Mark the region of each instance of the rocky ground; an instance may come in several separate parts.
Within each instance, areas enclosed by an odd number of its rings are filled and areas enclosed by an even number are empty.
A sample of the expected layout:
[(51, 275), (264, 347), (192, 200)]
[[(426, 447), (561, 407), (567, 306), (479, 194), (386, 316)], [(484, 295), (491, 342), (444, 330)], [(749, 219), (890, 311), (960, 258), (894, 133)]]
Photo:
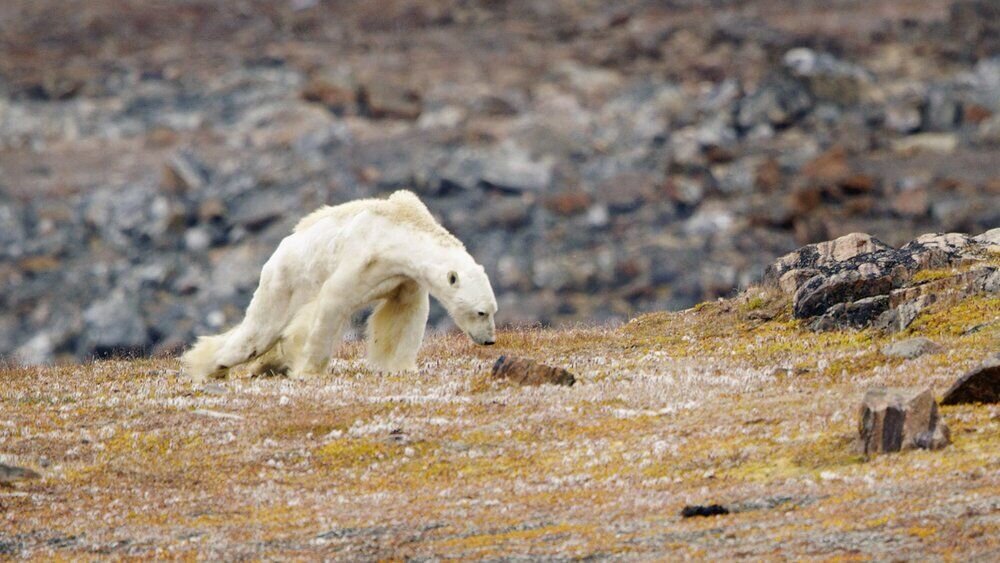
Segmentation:
[[(1000, 409), (995, 355), (1000, 349), (1000, 229), (975, 237), (955, 234), (926, 236), (895, 249), (868, 235), (854, 235), (800, 249), (772, 264), (763, 283), (731, 299), (705, 302), (690, 310), (642, 315), (618, 327), (502, 330), (495, 348), (477, 347), (458, 335), (435, 335), (425, 343), (418, 372), (391, 376), (370, 373), (355, 342), (339, 354), (327, 375), (304, 381), (246, 376), (196, 386), (179, 373), (175, 360), (110, 361), (53, 367), (3, 368), (0, 377), (0, 555), (46, 559), (96, 557), (180, 558), (495, 559), (621, 558), (994, 560), (1000, 553)], [(985, 361), (992, 362), (992, 403), (971, 403), (950, 392), (939, 411), (952, 442), (942, 449), (863, 456), (859, 444), (861, 398), (873, 387), (929, 388), (935, 398)], [(500, 355), (538, 360), (573, 373), (539, 368), (517, 374), (524, 360), (490, 367)], [(525, 385), (547, 377), (561, 384)]]
[[(989, 0), (782, 1), (564, 2), (534, 0), (348, 3), (322, 2), (90, 0), (67, 6), (58, 0), (9, 0), (0, 4), (0, 356), (36, 364), (57, 358), (174, 352), (194, 337), (237, 321), (256, 283), (260, 266), (297, 217), (316, 206), (411, 186), (487, 267), (499, 295), (502, 323), (556, 323), (620, 321), (642, 311), (674, 310), (748, 286), (773, 258), (801, 245), (859, 231), (896, 246), (926, 231), (981, 232), (1000, 223), (1000, 60), (997, 4)], [(438, 308), (433, 322), (447, 327)]]

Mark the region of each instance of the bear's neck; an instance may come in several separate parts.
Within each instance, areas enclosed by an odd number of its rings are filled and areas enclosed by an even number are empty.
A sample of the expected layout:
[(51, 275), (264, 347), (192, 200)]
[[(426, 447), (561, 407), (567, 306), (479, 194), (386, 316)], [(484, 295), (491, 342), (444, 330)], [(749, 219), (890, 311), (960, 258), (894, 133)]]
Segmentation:
[(435, 237), (428, 234), (410, 232), (401, 244), (395, 245), (390, 259), (394, 262), (395, 268), (400, 274), (412, 279), (423, 286), (433, 295), (437, 296), (444, 287), (446, 280), (446, 273), (449, 269), (458, 270), (462, 269), (460, 263), (456, 263), (457, 254), (464, 258), (467, 253), (462, 249), (454, 246), (444, 245)]

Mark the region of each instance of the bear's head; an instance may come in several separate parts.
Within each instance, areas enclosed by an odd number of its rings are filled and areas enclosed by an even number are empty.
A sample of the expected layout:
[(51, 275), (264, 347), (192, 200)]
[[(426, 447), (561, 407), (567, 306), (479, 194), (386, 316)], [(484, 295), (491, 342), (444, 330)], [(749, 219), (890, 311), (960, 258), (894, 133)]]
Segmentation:
[(432, 284), (432, 294), (440, 301), (456, 324), (476, 343), (482, 345), (491, 345), (495, 343), (495, 314), (497, 310), (497, 303), (489, 280), (483, 267), (469, 259), (469, 263), (460, 265), (452, 264), (451, 268), (443, 267), (437, 268), (434, 274), (436, 278)]

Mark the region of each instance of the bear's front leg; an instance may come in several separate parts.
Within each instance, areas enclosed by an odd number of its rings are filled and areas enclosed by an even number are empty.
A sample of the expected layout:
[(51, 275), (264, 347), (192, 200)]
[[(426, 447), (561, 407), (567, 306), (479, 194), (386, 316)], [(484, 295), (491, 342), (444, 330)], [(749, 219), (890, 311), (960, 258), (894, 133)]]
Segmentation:
[(351, 298), (350, 288), (359, 281), (357, 277), (349, 275), (346, 269), (337, 273), (324, 283), (317, 300), (306, 306), (315, 308), (304, 313), (312, 316), (304, 343), (294, 358), (289, 376), (298, 379), (325, 372), (331, 354), (335, 346), (339, 344), (347, 324), (356, 306), (356, 300)]

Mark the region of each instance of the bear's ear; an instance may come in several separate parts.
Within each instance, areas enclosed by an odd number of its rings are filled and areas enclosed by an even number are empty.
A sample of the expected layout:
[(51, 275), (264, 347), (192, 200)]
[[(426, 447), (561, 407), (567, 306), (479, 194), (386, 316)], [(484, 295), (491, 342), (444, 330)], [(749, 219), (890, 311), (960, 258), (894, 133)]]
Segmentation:
[(449, 271), (448, 274), (448, 279), (449, 285), (454, 286), (456, 286), (458, 282), (458, 276), (457, 272), (453, 271)]

